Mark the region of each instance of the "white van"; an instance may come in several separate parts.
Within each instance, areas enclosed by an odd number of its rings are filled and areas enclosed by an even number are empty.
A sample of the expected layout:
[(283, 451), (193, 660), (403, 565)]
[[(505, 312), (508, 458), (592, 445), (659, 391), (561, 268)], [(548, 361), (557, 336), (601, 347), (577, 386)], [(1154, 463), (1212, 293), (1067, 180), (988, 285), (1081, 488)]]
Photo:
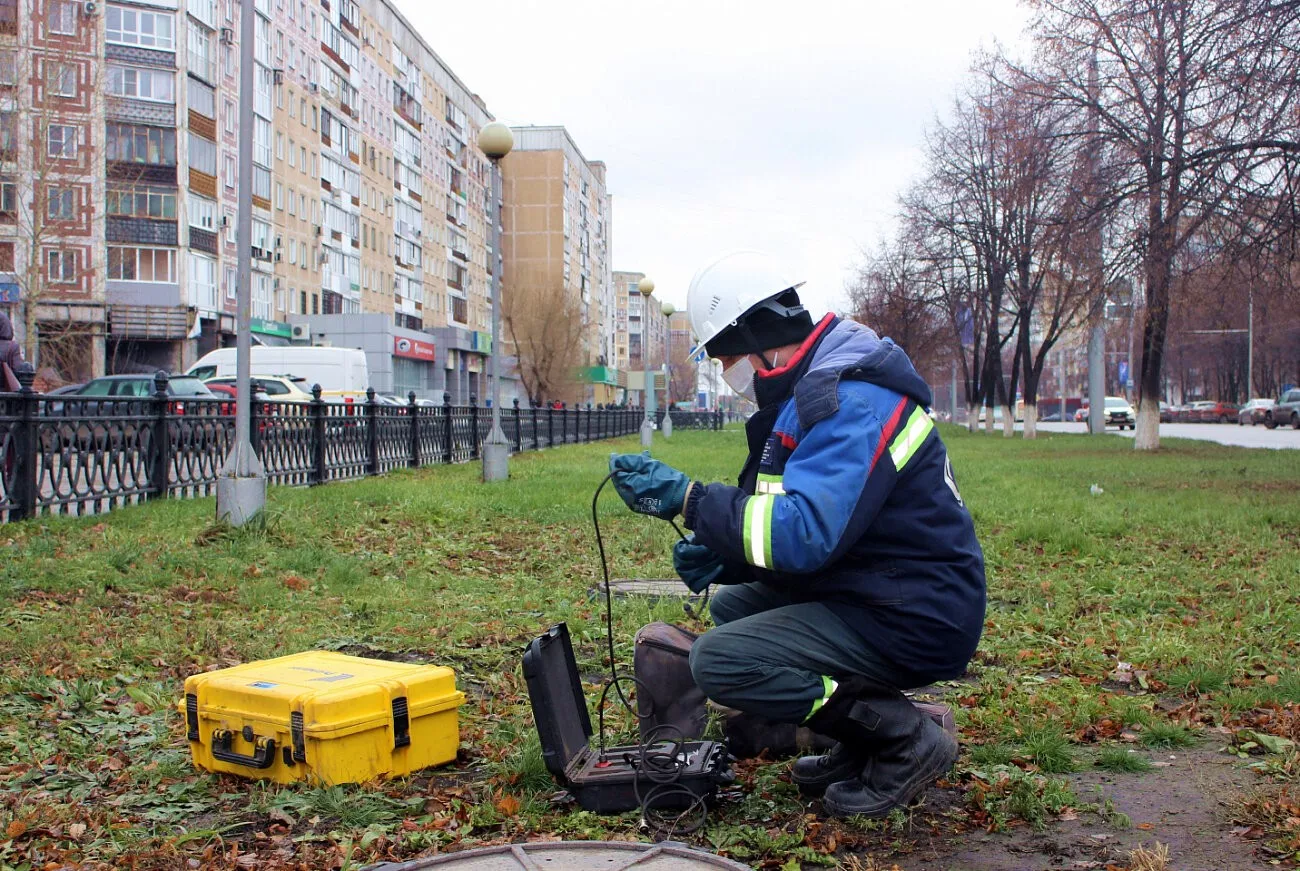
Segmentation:
[[(304, 379), (304, 389), (310, 390), (312, 385), (320, 383), (323, 393), (335, 396), (342, 394), (363, 394), (368, 386), (368, 370), (365, 353), (360, 349), (302, 346), (253, 346), (251, 350), (251, 374), (268, 375), (288, 375)], [(221, 376), (234, 376), (236, 372), (236, 348), (221, 348), (206, 354), (193, 364), (186, 373), (204, 379)]]

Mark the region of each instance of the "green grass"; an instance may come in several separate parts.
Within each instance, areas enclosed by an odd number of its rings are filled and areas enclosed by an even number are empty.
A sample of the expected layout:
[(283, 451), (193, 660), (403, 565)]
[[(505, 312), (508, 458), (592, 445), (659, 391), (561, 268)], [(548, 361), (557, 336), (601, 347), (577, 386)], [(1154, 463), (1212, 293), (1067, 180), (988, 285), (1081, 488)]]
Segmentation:
[[(176, 867), (235, 846), (270, 860), (277, 836), (293, 837), (297, 861), (320, 866), (409, 857), (435, 848), (519, 840), (542, 832), (577, 838), (639, 837), (636, 814), (608, 819), (550, 802), (555, 790), (537, 746), (518, 658), (526, 641), (560, 619), (569, 622), (582, 673), (595, 677), (605, 668), (602, 607), (590, 594), (600, 578), (590, 526), (590, 500), (612, 450), (638, 450), (635, 439), (515, 456), (508, 484), (483, 486), (477, 465), (432, 468), (314, 489), (272, 488), (266, 528), (236, 531), (214, 527), (212, 500), (154, 503), (95, 518), (48, 519), (0, 529), (0, 866), (29, 860)], [(1300, 561), (1300, 483), (1295, 452), (1242, 450), (1171, 440), (1155, 455), (1136, 455), (1126, 439), (1047, 435), (1031, 443), (944, 429), (961, 491), (975, 518), (990, 574), (985, 636), (968, 678), (941, 688), (956, 708), (968, 751), (950, 781), (976, 825), (997, 827), (1021, 820), (1040, 827), (1076, 801), (1064, 776), (1087, 758), (1110, 770), (1135, 770), (1120, 729), (1150, 748), (1183, 748), (1200, 735), (1164, 712), (1191, 704), (1212, 723), (1300, 701), (1300, 609), (1294, 568)], [(454, 765), (401, 781), (362, 787), (271, 787), (196, 773), (173, 705), (187, 674), (311, 648), (401, 652), (454, 667), (470, 699), (461, 716), (462, 758)], [(812, 828), (781, 764), (742, 767), (740, 796), (713, 811), (708, 832), (696, 839), (751, 863), (793, 856), (810, 865), (828, 844), (903, 839), (920, 816), (922, 829), (970, 823), (916, 809), (886, 826), (838, 823)], [(671, 528), (630, 514), (610, 491), (599, 506), (614, 577), (671, 577)], [(679, 432), (655, 454), (700, 479), (734, 481), (745, 450), (742, 431)], [(630, 669), (633, 632), (653, 618), (684, 622), (679, 604), (621, 600), (615, 604), (619, 662)], [(613, 732), (632, 735), (632, 719), (612, 710)], [(1114, 681), (1121, 661), (1141, 680)]]
[(1123, 746), (1112, 745), (1101, 748), (1095, 761), (1096, 766), (1105, 770), (1120, 773), (1139, 773), (1151, 770), (1153, 766), (1149, 759), (1142, 755)]

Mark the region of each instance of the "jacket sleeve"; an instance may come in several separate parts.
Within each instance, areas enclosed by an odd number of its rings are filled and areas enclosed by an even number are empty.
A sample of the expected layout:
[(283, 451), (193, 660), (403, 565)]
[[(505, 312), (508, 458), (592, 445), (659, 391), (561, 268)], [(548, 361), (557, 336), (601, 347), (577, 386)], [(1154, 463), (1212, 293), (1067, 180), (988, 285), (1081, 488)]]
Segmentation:
[[(855, 391), (841, 391), (839, 409), (831, 416), (815, 424), (792, 451), (781, 477), (760, 475), (758, 493), (752, 496), (735, 487), (710, 483), (688, 508), (686, 523), (695, 530), (697, 540), (727, 558), (780, 573), (808, 574), (838, 559), (867, 530), (891, 492), (905, 459), (889, 446), (908, 435), (904, 413), (916, 405), (901, 397), (882, 424), (879, 414)], [(911, 436), (918, 437), (913, 451), (930, 431), (919, 424)]]

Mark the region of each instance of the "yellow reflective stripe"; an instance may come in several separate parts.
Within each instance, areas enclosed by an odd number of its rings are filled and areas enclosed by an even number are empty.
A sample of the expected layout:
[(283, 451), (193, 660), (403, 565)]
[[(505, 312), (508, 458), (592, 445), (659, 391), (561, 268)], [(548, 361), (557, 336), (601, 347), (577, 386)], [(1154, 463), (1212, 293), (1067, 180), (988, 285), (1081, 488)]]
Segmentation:
[(743, 520), (743, 543), (747, 561), (753, 565), (763, 568), (771, 568), (771, 519), (776, 495), (760, 494), (749, 497), (746, 503)]
[(905, 427), (896, 437), (890, 448), (891, 457), (896, 469), (900, 472), (923, 442), (934, 426), (933, 422), (922, 408), (918, 406), (911, 415)]
[(778, 475), (773, 475), (760, 473), (757, 478), (756, 491), (759, 494), (783, 495), (785, 493), (782, 481), (782, 476)]
[(821, 698), (814, 700), (811, 710), (805, 719), (805, 722), (818, 712), (831, 698), (838, 686), (837, 682), (828, 676), (823, 676), (823, 695)]

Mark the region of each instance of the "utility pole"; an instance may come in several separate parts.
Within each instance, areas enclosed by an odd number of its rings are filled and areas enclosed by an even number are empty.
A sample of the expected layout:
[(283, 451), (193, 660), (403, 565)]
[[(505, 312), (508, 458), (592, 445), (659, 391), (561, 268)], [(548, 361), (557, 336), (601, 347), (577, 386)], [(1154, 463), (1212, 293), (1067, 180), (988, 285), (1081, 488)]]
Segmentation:
[(243, 526), (261, 513), (266, 502), (266, 481), (264, 467), (251, 446), (251, 268), (254, 108), (255, 9), (254, 0), (241, 0), (241, 50), (238, 166), (237, 261), (236, 423), (234, 444), (217, 481), (216, 497), (218, 518), (236, 527)]
[(1249, 290), (1247, 339), (1248, 343), (1247, 353), (1248, 373), (1247, 377), (1246, 394), (1244, 398), (1244, 402), (1249, 402), (1253, 395), (1253, 284)]
[(513, 133), (504, 123), (494, 121), (482, 127), (478, 139), (478, 145), (492, 163), (490, 185), (492, 205), (491, 214), (492, 271), (491, 276), (492, 304), (492, 347), (489, 359), (492, 400), (491, 427), (482, 451), (482, 478), (485, 483), (508, 479), (509, 447), (500, 423), (500, 364), (502, 353), (500, 343), (502, 253), (501, 248), (501, 223), (502, 183), (500, 161), (513, 149)]

